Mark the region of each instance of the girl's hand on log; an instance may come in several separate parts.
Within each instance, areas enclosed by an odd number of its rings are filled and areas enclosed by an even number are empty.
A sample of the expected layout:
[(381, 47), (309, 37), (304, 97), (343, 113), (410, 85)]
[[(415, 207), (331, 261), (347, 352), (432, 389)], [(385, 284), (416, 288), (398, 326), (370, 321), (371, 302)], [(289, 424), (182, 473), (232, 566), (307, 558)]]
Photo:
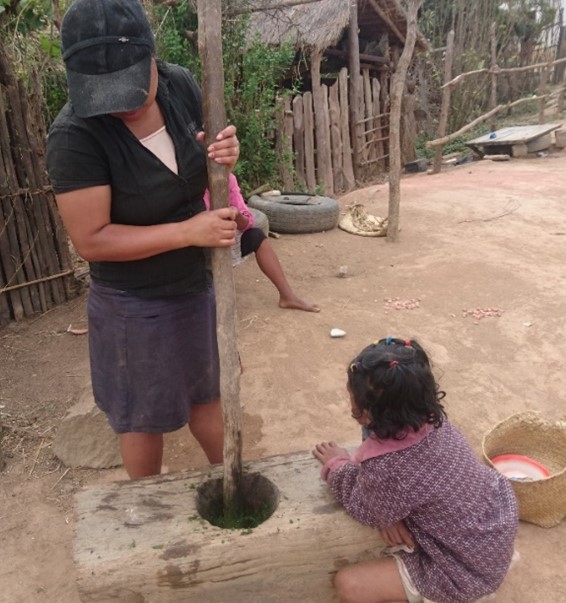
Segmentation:
[[(239, 156), (240, 148), (238, 139), (236, 135), (236, 126), (230, 125), (221, 131), (216, 137), (216, 141), (207, 147), (208, 157), (220, 164), (228, 166), (231, 170), (235, 165)], [(205, 137), (204, 131), (197, 134), (197, 140), (204, 141)]]
[(406, 546), (412, 549), (415, 547), (415, 542), (410, 532), (402, 520), (384, 528), (380, 528), (379, 531), (384, 542), (389, 546)]
[(237, 210), (231, 207), (202, 212), (186, 221), (185, 224), (189, 229), (187, 236), (188, 240), (187, 245), (201, 247), (229, 247), (235, 243), (236, 223), (236, 218)]
[(336, 443), (332, 442), (323, 442), (316, 445), (312, 452), (315, 457), (323, 464), (327, 463), (330, 460), (335, 457), (345, 458), (349, 458), (350, 456), (347, 450), (344, 448), (339, 447)]

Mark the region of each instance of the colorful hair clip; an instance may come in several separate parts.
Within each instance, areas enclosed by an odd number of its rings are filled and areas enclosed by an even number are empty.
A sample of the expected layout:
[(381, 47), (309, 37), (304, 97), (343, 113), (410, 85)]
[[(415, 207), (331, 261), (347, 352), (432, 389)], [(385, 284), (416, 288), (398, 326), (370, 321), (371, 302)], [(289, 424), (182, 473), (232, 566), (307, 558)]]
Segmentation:
[(408, 347), (412, 347), (412, 344), (410, 339), (405, 339), (405, 346)]
[(389, 368), (393, 368), (393, 367), (398, 365), (399, 364), (398, 361), (394, 360), (389, 363)]
[(388, 336), (385, 341), (386, 346), (387, 345), (390, 345), (392, 343), (393, 339), (393, 337), (389, 336)]
[(355, 362), (350, 365), (349, 370), (351, 373), (355, 373), (359, 370), (360, 366), (360, 364), (359, 362)]

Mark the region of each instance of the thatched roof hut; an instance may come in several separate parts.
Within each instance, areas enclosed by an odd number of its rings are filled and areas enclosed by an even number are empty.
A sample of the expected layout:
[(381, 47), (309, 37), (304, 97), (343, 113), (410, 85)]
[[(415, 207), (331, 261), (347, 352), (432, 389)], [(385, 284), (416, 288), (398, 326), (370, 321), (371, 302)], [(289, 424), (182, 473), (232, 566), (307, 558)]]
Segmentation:
[[(252, 13), (250, 21), (251, 34), (258, 34), (261, 40), (272, 45), (277, 45), (283, 42), (289, 42), (298, 47), (322, 51), (337, 46), (346, 34), (350, 23), (350, 10), (351, 0), (321, 0), (298, 5), (267, 10), (261, 10), (262, 5), (274, 5), (273, 1), (253, 0), (250, 4), (257, 12)], [(398, 0), (358, 0), (358, 22), (361, 52), (366, 45), (373, 43), (375, 48), (386, 33), (392, 46), (400, 46), (404, 44), (407, 25), (406, 14)], [(424, 37), (419, 33), (417, 44), (417, 50), (425, 50), (429, 47)]]

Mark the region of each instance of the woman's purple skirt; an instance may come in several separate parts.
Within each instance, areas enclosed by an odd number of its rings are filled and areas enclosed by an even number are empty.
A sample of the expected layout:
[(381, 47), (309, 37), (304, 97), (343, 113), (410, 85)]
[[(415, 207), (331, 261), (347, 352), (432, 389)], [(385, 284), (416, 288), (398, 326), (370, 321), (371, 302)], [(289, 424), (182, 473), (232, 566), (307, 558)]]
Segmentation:
[(219, 359), (216, 334), (216, 313), (214, 293), (212, 289), (196, 294), (154, 299), (139, 298), (126, 292), (91, 283), (88, 300), (89, 346), (93, 390), (96, 403), (106, 415), (113, 430), (118, 433), (135, 432), (163, 433), (176, 430), (188, 423), (192, 404), (205, 404), (220, 398), (219, 372)]

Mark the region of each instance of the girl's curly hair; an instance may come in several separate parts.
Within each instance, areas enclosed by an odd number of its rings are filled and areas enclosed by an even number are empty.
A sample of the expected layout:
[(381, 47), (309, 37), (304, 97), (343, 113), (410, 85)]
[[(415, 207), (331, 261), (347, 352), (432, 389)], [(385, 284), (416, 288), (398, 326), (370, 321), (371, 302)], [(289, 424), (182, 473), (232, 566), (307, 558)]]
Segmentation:
[(348, 387), (357, 406), (362, 410), (368, 410), (371, 421), (367, 428), (381, 439), (403, 439), (410, 430), (417, 432), (426, 422), (440, 428), (446, 415), (441, 401), (445, 396), (445, 392), (441, 391), (432, 373), (430, 362), (424, 350), (417, 341), (388, 337), (368, 346), (353, 360), (348, 369)]

